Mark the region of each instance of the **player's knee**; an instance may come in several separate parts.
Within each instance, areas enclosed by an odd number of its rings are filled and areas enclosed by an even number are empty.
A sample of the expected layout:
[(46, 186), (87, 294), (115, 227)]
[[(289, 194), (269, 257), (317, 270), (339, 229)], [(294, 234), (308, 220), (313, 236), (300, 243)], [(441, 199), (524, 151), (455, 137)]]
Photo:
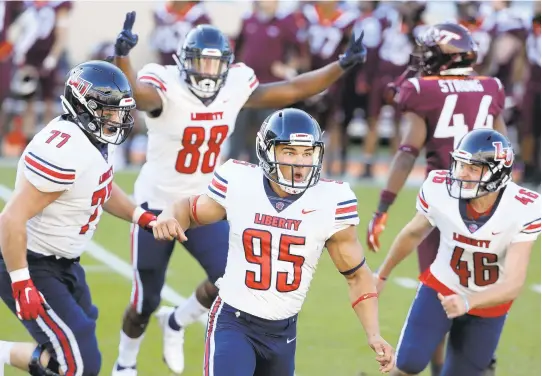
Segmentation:
[(416, 346), (401, 345), (400, 350), (397, 355), (396, 367), (405, 375), (416, 375), (422, 372), (427, 366), (429, 361)]
[(196, 297), (199, 302), (205, 307), (210, 308), (212, 304), (218, 295), (218, 288), (212, 283), (208, 279), (198, 286), (196, 290)]
[(123, 329), (126, 334), (130, 334), (131, 331), (136, 328), (144, 330), (148, 324), (152, 312), (148, 313), (143, 312), (139, 313), (130, 305), (125, 312), (124, 318)]
[(159, 306), (161, 301), (161, 296), (159, 291), (158, 293), (154, 294), (149, 294), (145, 297), (141, 308), (141, 313), (138, 315), (145, 317), (149, 317), (156, 311)]

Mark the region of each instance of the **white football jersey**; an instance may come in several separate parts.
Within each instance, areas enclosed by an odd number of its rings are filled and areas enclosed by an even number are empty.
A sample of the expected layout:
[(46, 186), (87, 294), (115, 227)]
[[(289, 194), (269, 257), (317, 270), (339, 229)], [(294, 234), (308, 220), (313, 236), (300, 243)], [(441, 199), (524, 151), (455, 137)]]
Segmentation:
[(148, 130), (147, 160), (142, 169), (135, 185), (135, 197), (138, 204), (148, 203), (149, 208), (163, 210), (167, 204), (180, 198), (203, 192), (210, 181), (216, 165), (219, 160), (222, 144), (233, 132), (237, 115), (258, 85), (258, 81), (252, 69), (243, 64), (235, 64), (231, 66), (225, 84), (212, 103), (206, 106), (190, 91), (177, 66), (163, 66), (156, 64), (148, 64), (138, 74), (139, 81), (150, 84), (156, 87), (162, 99), (162, 112), (156, 119), (145, 113), (145, 120)]
[(70, 259), (80, 256), (92, 237), (103, 211), (102, 206), (110, 197), (113, 178), (114, 145), (107, 145), (107, 158), (93, 145), (85, 134), (75, 123), (59, 118), (53, 120), (33, 138), (26, 148), (18, 164), (15, 190), (20, 186), (23, 176), (40, 191), (45, 192), (65, 191), (58, 199), (50, 204), (40, 213), (27, 222), (27, 250), (48, 256), (53, 255)]
[[(416, 205), (418, 212), (422, 213), (432, 224), (440, 230), (440, 244), (436, 259), (421, 279), (445, 295), (449, 290), (459, 294), (470, 294), (481, 291), (502, 280), (505, 272), (504, 268), (508, 246), (513, 243), (536, 240), (541, 231), (541, 205), (539, 195), (512, 182), (507, 185), (489, 218), (483, 225), (464, 221), (461, 212), (466, 206), (457, 199), (450, 196), (445, 182), (447, 170), (435, 170), (430, 173), (420, 189)], [(483, 316), (491, 316), (505, 313), (512, 303), (480, 310), (473, 313)]]
[(347, 183), (323, 180), (307, 190), (294, 201), (286, 205), (287, 199), (278, 199), (272, 190), (260, 167), (244, 162), (229, 160), (216, 171), (206, 194), (225, 208), (230, 226), (229, 250), (225, 274), (219, 282), (219, 294), (226, 303), (238, 309), (259, 317), (271, 320), (279, 320), (293, 316), (300, 311), (326, 241), (335, 233), (359, 222), (356, 197)]

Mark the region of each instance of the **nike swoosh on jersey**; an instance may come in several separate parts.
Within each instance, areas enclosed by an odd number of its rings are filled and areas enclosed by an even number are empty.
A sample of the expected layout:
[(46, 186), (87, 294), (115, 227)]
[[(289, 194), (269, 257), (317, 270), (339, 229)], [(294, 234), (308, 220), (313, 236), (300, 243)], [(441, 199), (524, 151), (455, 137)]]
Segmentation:
[(308, 210), (302, 209), (302, 214), (308, 214), (312, 212), (316, 211), (316, 209), (312, 210)]
[(289, 338), (287, 338), (287, 344), (288, 344), (296, 340), (296, 337), (295, 337), (291, 339)]

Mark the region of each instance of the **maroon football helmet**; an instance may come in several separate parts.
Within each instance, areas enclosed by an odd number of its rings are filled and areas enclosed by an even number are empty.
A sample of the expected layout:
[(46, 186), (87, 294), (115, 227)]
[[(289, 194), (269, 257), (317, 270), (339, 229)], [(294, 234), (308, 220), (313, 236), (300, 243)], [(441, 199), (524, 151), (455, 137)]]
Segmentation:
[(467, 28), (461, 25), (452, 23), (444, 23), (430, 27), (420, 35), (416, 37), (417, 48), (411, 60), (423, 75), (470, 75), (472, 71), (472, 67), (477, 61), (478, 50), (477, 45)]

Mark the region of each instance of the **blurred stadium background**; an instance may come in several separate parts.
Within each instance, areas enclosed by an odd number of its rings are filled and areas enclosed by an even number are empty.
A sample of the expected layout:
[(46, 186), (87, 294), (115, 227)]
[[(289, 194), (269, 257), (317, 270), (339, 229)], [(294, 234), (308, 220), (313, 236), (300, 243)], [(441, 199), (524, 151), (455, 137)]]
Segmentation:
[[(540, 191), (540, 1), (345, 1), (323, 2), (287, 1), (204, 1), (200, 2), (122, 1), (0, 1), (0, 196), (0, 209), (13, 187), (16, 160), (33, 134), (62, 111), (57, 96), (62, 92), (64, 76), (70, 67), (90, 58), (105, 58), (113, 53), (112, 44), (121, 28), (126, 11), (137, 10), (135, 29), (141, 40), (130, 56), (136, 70), (148, 62), (167, 61), (193, 23), (210, 22), (223, 29), (235, 46), (236, 59), (254, 68), (262, 83), (290, 77), (336, 58), (352, 30), (363, 29), (371, 58), (364, 68), (355, 71), (328, 92), (297, 105), (313, 113), (329, 135), (326, 166), (326, 175), (353, 182), (360, 200), (360, 239), (365, 239), (364, 228), (378, 199), (379, 187), (384, 180), (402, 125), (402, 118), (384, 98), (386, 84), (395, 80), (404, 70), (413, 47), (413, 38), (425, 25), (454, 20), (470, 28), (479, 43), (481, 55), (477, 72), (499, 77), (505, 86), (507, 94), (506, 121), (517, 155), (515, 178)], [(300, 321), (297, 366), (298, 375), (376, 375), (376, 365), (365, 345), (363, 334), (348, 306), (344, 283), (327, 256), (323, 258)], [(116, 357), (121, 316), (130, 294), (129, 240), (128, 225), (105, 215), (95, 237), (95, 242), (84, 259), (95, 300), (101, 311), (98, 330), (104, 360), (102, 374), (108, 374)], [(540, 375), (540, 253), (534, 252), (526, 289), (512, 310), (499, 349), (498, 375)], [(381, 322), (383, 334), (395, 344), (415, 290), (417, 270), (415, 255), (398, 270), (381, 301)], [(166, 303), (177, 304), (192, 291), (203, 275), (199, 267), (180, 247), (171, 264), (164, 296)], [(130, 193), (138, 168), (145, 160), (146, 140), (144, 119), (138, 115), (138, 126), (118, 156), (117, 167), (121, 171), (115, 179)], [(254, 159), (254, 134), (269, 111), (242, 111), (234, 135), (223, 152), (223, 158)], [(414, 211), (415, 194), (424, 174), (424, 160), (421, 156), (408, 184), (392, 208), (382, 247), (387, 247)], [(141, 375), (167, 375), (168, 371), (161, 361), (161, 340), (157, 325), (151, 325), (141, 353), (138, 369)], [(187, 358), (186, 375), (200, 375), (203, 344), (203, 325), (188, 329), (186, 348)], [(19, 340), (27, 337), (24, 327), (0, 304), (0, 339)], [(309, 31), (304, 20), (314, 2), (323, 28)], [(340, 28), (334, 28), (333, 21), (345, 14), (350, 21)], [(376, 267), (384, 255), (369, 255), (371, 266)], [(256, 51), (255, 46), (267, 46), (266, 52)], [(20, 374), (7, 370), (7, 376)], [(268, 56), (272, 49), (278, 56)]]

